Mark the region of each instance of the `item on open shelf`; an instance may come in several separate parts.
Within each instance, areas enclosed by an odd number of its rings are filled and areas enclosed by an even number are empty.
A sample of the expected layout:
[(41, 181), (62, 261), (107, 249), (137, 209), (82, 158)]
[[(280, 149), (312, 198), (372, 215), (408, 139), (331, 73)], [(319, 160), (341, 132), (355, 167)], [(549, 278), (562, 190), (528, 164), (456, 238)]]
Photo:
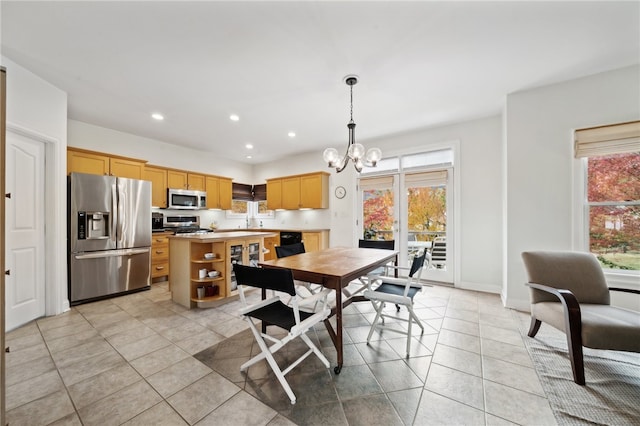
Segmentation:
[(196, 290), (197, 292), (197, 298), (200, 299), (204, 298), (205, 296), (205, 287), (203, 286), (198, 286)]
[(208, 260), (215, 259), (216, 255), (213, 253), (205, 253), (204, 256), (204, 258)]
[(206, 297), (210, 297), (219, 295), (219, 287), (216, 285), (210, 285), (205, 287), (205, 295)]
[(201, 279), (206, 278), (207, 274), (207, 269), (205, 268), (203, 268), (199, 270), (199, 278)]
[(211, 278), (215, 278), (215, 277), (219, 276), (220, 272), (215, 270), (212, 270), (208, 272), (208, 276)]

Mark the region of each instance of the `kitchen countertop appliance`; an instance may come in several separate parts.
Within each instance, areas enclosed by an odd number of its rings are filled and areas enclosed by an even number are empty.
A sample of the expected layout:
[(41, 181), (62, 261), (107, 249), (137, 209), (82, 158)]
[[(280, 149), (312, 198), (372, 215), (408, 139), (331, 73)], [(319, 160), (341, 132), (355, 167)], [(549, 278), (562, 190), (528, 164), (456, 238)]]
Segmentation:
[(187, 235), (193, 235), (204, 234), (209, 232), (213, 232), (213, 230), (201, 228), (200, 225), (200, 217), (196, 215), (166, 215), (164, 219), (164, 229), (178, 234)]
[(157, 212), (153, 212), (152, 215), (152, 232), (160, 232), (164, 231), (164, 215), (161, 213)]
[(151, 183), (147, 181), (89, 174), (71, 173), (68, 179), (68, 262), (69, 298), (72, 305), (127, 292), (150, 289), (151, 210)]

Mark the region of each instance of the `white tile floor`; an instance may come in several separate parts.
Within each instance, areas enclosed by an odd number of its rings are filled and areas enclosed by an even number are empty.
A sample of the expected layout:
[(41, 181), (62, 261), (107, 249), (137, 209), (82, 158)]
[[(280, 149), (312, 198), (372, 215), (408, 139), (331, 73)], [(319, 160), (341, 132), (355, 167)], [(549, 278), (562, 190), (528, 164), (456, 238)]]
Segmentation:
[[(301, 394), (295, 407), (281, 403), (282, 391), (264, 366), (242, 375), (237, 369), (239, 354), (225, 353), (222, 344), (209, 365), (192, 356), (247, 329), (237, 313), (239, 301), (213, 309), (187, 310), (171, 301), (166, 282), (144, 292), (78, 306), (63, 315), (42, 318), (7, 334), (6, 397), (8, 423), (12, 425), (80, 424), (89, 425), (128, 424), (204, 425), (369, 424), (466, 424), (479, 425), (510, 424), (556, 424), (548, 403), (523, 342), (521, 331), (529, 316), (503, 308), (498, 296), (443, 287), (426, 287), (416, 298), (416, 312), (425, 325), (425, 334), (414, 333), (411, 358), (404, 359), (405, 337), (391, 333), (377, 333), (370, 345), (365, 343), (373, 313), (368, 303), (353, 304), (345, 310), (345, 366), (338, 377), (330, 370), (304, 371), (304, 363), (290, 374), (293, 389)], [(325, 329), (319, 327), (312, 336), (333, 364), (336, 356)], [(236, 341), (250, 351), (252, 342)], [(207, 351), (197, 355), (201, 360)]]

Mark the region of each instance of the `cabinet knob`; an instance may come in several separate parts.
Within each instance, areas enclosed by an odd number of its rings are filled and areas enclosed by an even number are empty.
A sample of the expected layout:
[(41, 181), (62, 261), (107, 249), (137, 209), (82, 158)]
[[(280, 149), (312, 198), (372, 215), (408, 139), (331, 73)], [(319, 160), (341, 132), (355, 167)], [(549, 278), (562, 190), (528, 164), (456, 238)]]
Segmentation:
[(157, 254), (161, 254), (165, 252), (161, 250), (156, 250), (155, 254), (156, 253)]

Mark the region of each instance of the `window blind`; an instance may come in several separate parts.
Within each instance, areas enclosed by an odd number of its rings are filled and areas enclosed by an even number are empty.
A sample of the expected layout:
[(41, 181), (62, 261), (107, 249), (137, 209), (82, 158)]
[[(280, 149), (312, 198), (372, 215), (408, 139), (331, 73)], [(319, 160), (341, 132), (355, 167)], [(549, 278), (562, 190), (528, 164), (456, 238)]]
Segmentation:
[(376, 177), (361, 179), (359, 185), (361, 190), (377, 190), (393, 189), (393, 176), (379, 176), (381, 177)]
[(438, 186), (445, 185), (447, 181), (448, 177), (447, 170), (441, 170), (437, 171), (407, 174), (405, 176), (405, 188), (414, 187), (423, 187)]
[(574, 146), (575, 148), (575, 158), (577, 158), (634, 152), (640, 152), (640, 121), (634, 121), (625, 123), (575, 130)]

